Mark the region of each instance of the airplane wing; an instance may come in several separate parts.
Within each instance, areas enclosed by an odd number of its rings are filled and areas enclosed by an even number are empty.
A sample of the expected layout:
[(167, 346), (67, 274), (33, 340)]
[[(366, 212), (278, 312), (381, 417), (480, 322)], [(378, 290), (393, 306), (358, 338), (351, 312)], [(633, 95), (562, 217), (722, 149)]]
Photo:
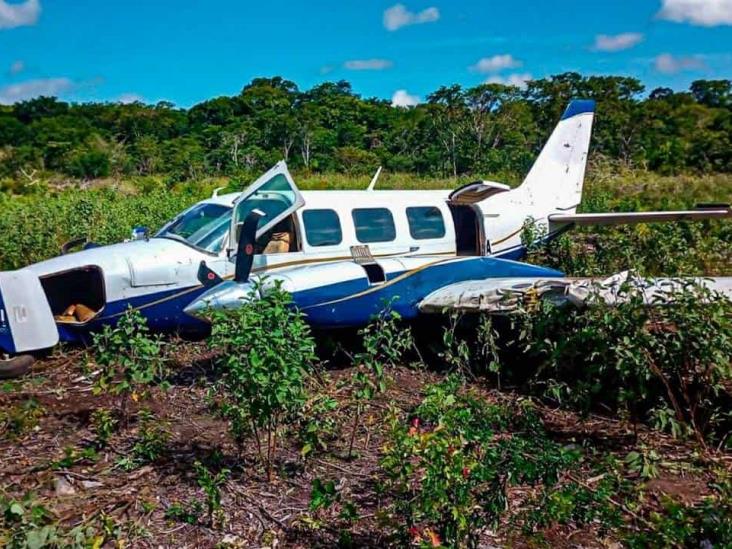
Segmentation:
[(449, 311), (472, 313), (507, 314), (515, 311), (529, 299), (547, 299), (557, 302), (569, 303), (581, 307), (591, 295), (596, 295), (608, 304), (615, 304), (623, 301), (627, 293), (621, 290), (629, 285), (642, 290), (645, 302), (650, 305), (668, 302), (670, 292), (681, 289), (692, 283), (700, 284), (725, 296), (732, 301), (732, 277), (704, 278), (636, 278), (625, 272), (607, 278), (496, 278), (461, 282), (448, 285), (426, 296), (419, 305), (420, 313), (442, 313)]
[(559, 224), (594, 225), (607, 225), (678, 221), (686, 221), (710, 219), (732, 218), (732, 210), (728, 204), (718, 204), (714, 205), (701, 205), (693, 210), (671, 211), (629, 212), (609, 213), (550, 214), (548, 218), (549, 222)]

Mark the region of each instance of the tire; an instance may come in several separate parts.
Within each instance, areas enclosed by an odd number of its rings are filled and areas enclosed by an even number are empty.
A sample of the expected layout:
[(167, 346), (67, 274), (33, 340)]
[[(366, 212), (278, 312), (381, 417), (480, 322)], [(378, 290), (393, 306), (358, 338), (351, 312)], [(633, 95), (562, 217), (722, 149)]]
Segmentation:
[(8, 359), (0, 360), (0, 379), (8, 379), (22, 376), (30, 372), (32, 364), (35, 362), (35, 358), (30, 355), (21, 355)]

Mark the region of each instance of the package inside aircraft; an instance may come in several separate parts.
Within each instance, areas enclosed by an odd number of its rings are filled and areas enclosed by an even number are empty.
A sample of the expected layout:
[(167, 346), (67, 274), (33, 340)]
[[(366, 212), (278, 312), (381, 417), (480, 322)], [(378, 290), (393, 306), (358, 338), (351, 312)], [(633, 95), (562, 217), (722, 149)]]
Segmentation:
[(62, 323), (85, 323), (96, 317), (101, 311), (105, 304), (105, 290), (102, 270), (96, 266), (87, 266), (52, 274), (41, 278), (41, 284), (56, 321)]

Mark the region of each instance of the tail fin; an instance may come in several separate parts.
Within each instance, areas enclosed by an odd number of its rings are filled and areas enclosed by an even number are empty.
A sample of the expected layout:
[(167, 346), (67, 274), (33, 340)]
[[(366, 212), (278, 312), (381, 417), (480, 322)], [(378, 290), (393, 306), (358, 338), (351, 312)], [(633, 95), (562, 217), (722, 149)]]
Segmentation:
[(527, 203), (532, 205), (534, 210), (544, 216), (553, 211), (574, 212), (581, 199), (595, 107), (595, 100), (573, 100), (569, 104), (558, 124), (520, 187), (526, 194)]

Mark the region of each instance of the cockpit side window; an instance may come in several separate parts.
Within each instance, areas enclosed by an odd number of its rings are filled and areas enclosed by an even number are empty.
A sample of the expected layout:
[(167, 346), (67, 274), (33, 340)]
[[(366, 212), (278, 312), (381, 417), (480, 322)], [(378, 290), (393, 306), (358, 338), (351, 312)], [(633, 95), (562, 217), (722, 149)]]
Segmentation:
[(156, 236), (181, 240), (195, 247), (211, 253), (218, 253), (222, 250), (224, 241), (228, 231), (232, 213), (232, 208), (223, 205), (204, 203), (190, 209), (160, 231)]

